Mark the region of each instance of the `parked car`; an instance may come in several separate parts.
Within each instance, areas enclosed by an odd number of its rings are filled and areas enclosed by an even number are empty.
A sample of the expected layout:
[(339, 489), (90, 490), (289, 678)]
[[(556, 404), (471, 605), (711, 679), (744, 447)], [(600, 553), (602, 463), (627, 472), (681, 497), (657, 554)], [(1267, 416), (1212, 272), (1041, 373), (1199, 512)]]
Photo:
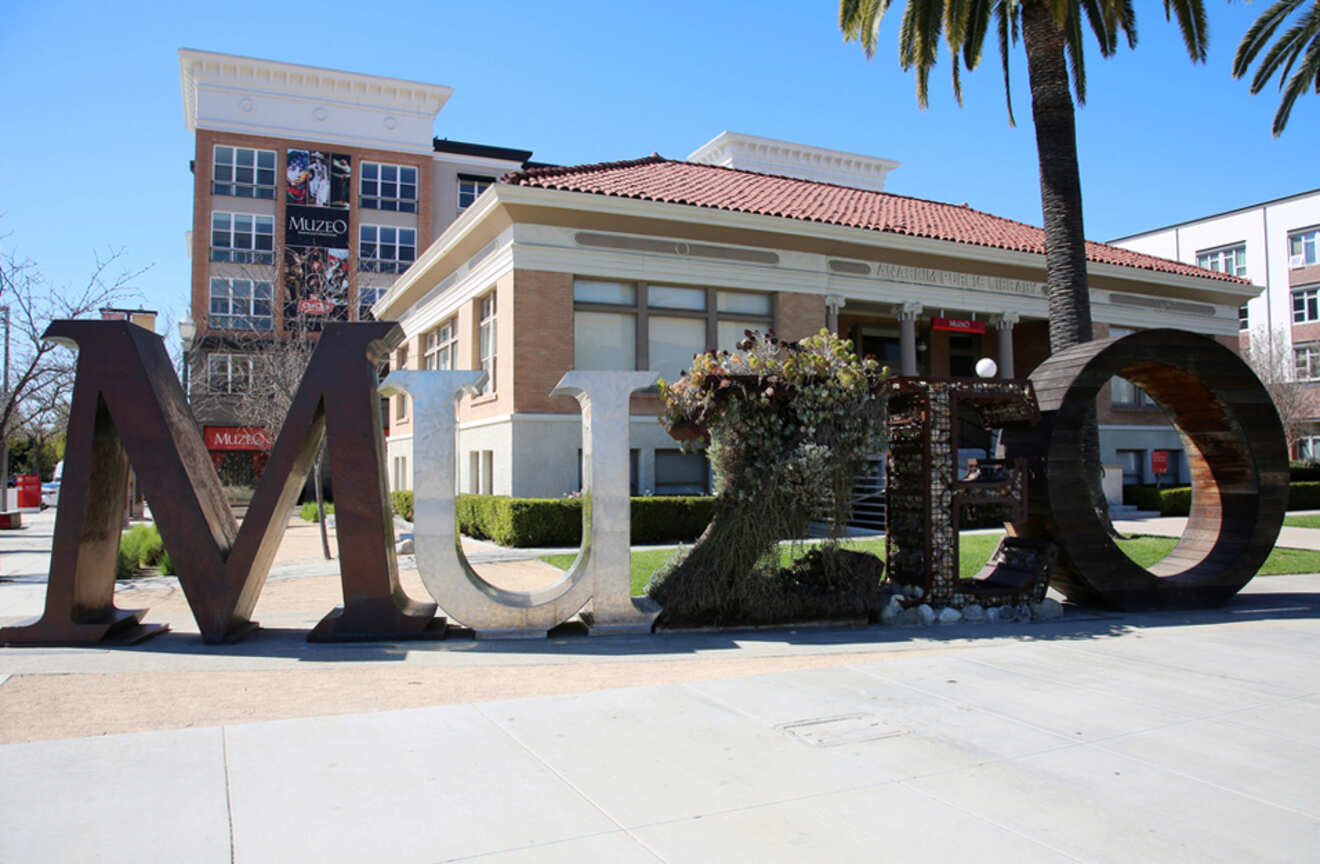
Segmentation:
[(43, 483), (41, 487), (41, 507), (44, 509), (48, 507), (54, 507), (58, 505), (58, 501), (62, 477), (63, 461), (57, 462), (52, 481)]

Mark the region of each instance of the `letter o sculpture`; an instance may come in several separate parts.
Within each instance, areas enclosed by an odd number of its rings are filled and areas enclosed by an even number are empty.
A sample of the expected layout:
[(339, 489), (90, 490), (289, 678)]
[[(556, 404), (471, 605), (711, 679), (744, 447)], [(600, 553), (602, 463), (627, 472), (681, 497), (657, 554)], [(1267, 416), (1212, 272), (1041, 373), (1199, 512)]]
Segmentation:
[[(1121, 610), (1205, 608), (1224, 604), (1253, 577), (1273, 547), (1283, 520), (1288, 494), (1288, 454), (1282, 426), (1268, 392), (1248, 366), (1234, 352), (1209, 337), (1177, 330), (1151, 329), (1116, 339), (1092, 341), (1054, 354), (1030, 374), (1044, 419), (1035, 431), (1010, 435), (1006, 443), (1009, 456), (1027, 456), (1033, 464), (1029, 520), (1011, 527), (1021, 537), (1053, 540), (1061, 550), (1051, 583), (1071, 601)], [(1171, 554), (1147, 570), (1118, 549), (1090, 503), (1081, 446), (1086, 415), (1101, 387), (1118, 374), (1142, 388), (1163, 406), (1183, 438), (1192, 482), (1191, 509), (1186, 529)]]

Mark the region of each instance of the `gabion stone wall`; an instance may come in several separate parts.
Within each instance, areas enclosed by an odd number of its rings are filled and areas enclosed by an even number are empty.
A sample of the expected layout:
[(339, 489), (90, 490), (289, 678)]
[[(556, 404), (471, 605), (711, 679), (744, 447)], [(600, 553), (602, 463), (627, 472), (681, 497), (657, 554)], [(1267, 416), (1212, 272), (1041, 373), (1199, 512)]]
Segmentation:
[(1020, 380), (945, 379), (908, 376), (890, 379), (883, 385), (888, 395), (887, 429), (890, 445), (887, 460), (887, 571), (892, 582), (922, 588), (921, 595), (930, 605), (960, 608), (973, 603), (988, 606), (1038, 603), (1044, 597), (1056, 551), (1052, 543), (1023, 543), (1007, 537), (983, 569), (971, 579), (959, 579), (958, 538), (961, 512), (968, 506), (1008, 508), (1011, 520), (1024, 519), (1027, 503), (1027, 469), (1025, 460), (974, 460), (966, 477), (958, 477), (959, 428), (970, 421), (983, 429), (1028, 427), (1038, 422), (1040, 416), (1030, 381)]

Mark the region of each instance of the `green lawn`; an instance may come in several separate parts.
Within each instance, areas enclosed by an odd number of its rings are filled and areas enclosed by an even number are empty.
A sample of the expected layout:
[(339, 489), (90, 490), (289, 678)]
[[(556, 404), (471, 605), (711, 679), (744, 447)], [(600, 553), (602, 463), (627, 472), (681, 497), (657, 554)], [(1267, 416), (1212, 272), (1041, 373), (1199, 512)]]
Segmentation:
[(1289, 527), (1312, 528), (1320, 528), (1320, 514), (1311, 514), (1307, 515), (1294, 515), (1286, 516), (1283, 524)]
[[(1320, 551), (1285, 548), (1274, 548), (1259, 572), (1261, 576), (1301, 573), (1320, 573)], [(997, 546), (1002, 534), (963, 534), (960, 543), (960, 576), (969, 579), (981, 568)], [(1145, 568), (1164, 558), (1176, 544), (1176, 538), (1139, 535), (1118, 542), (1119, 547), (1133, 560)], [(678, 550), (668, 549), (633, 550), (631, 560), (631, 586), (633, 595), (642, 595), (653, 572), (661, 567)], [(844, 541), (845, 548), (874, 554), (883, 559), (885, 554), (883, 537), (864, 540)], [(574, 554), (547, 555), (540, 559), (567, 571), (575, 558)], [(791, 560), (793, 547), (784, 544), (781, 548), (781, 561), (785, 567)]]

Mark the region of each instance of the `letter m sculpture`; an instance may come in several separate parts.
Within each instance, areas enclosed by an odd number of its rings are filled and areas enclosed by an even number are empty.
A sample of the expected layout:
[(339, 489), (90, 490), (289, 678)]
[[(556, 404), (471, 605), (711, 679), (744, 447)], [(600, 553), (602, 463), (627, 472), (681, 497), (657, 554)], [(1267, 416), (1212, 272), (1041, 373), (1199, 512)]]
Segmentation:
[(400, 588), (392, 546), (392, 522), (381, 468), (383, 447), (376, 391), (376, 366), (403, 335), (392, 322), (328, 324), (320, 337), (241, 528), (235, 520), (160, 337), (127, 322), (57, 321), (43, 335), (79, 351), (44, 615), (32, 623), (0, 630), (0, 644), (66, 644), (137, 640), (165, 628), (140, 625), (146, 610), (120, 610), (114, 606), (114, 582), (130, 463), (148, 501), (205, 642), (236, 641), (256, 626), (250, 618), (283, 536), (291, 508), (305, 482), (323, 437), (327, 435), (330, 466), (335, 482), (343, 606), (327, 615), (309, 635), (312, 640), (393, 639), (426, 636), (436, 604), (411, 601)]

